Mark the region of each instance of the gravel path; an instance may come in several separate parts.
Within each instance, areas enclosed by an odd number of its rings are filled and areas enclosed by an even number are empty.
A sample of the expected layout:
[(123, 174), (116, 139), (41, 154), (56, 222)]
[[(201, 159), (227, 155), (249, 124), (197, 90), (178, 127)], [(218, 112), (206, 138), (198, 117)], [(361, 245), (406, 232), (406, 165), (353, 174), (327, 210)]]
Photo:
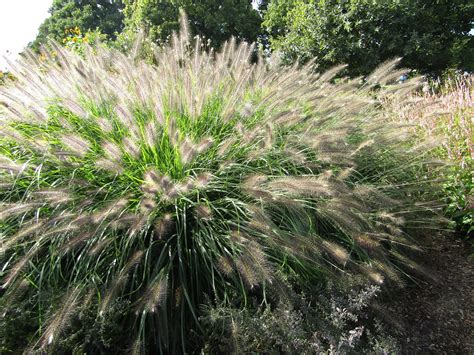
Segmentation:
[(388, 311), (383, 318), (392, 322), (394, 332), (399, 340), (402, 354), (474, 354), (474, 259), (471, 255), (473, 250), (458, 238), (452, 235), (434, 237), (430, 238), (427, 251), (420, 262), (426, 266), (434, 276), (435, 280), (429, 281), (419, 281), (418, 285), (407, 287), (397, 293), (389, 304)]

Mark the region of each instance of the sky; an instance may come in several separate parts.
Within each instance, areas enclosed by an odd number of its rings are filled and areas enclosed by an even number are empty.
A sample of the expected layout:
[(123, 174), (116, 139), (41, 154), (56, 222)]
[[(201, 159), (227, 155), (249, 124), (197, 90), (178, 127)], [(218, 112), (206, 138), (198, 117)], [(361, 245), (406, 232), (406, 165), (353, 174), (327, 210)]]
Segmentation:
[(54, 0), (0, 0), (0, 70), (4, 71), (8, 67), (3, 57), (5, 55), (11, 58), (15, 58), (23, 49), (27, 44), (35, 39), (40, 25), (48, 15), (48, 10)]

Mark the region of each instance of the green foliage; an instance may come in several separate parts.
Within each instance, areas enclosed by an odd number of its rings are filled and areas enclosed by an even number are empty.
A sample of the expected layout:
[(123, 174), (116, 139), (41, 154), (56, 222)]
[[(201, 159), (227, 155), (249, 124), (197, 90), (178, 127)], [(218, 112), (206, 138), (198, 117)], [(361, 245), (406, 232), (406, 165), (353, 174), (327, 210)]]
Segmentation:
[(65, 30), (66, 37), (64, 38), (62, 42), (65, 47), (78, 53), (84, 56), (84, 51), (86, 50), (86, 46), (95, 47), (99, 45), (103, 45), (103, 46), (107, 44), (107, 35), (102, 34), (98, 31), (88, 31), (83, 35), (82, 31), (77, 27), (73, 29), (69, 29)]
[[(1, 225), (2, 309), (13, 309), (20, 293), (35, 303), (35, 331), (27, 351), (64, 352), (78, 347), (103, 351), (96, 343), (109, 344), (108, 335), (128, 329), (119, 346), (136, 351), (178, 353), (201, 348), (200, 308), (207, 299), (244, 309), (255, 299), (264, 307), (285, 294), (285, 279), (290, 279), (293, 290), (310, 293), (316, 286), (343, 273), (357, 273), (377, 284), (398, 283), (416, 264), (404, 255), (407, 249), (417, 248), (408, 232), (419, 227), (437, 228), (439, 203), (434, 198), (439, 188), (431, 178), (445, 167), (427, 169), (431, 146), (412, 144), (413, 131), (403, 122), (390, 121), (381, 106), (382, 97), (402, 101), (418, 84), (416, 78), (398, 86), (393, 62), (385, 63), (362, 84), (357, 80), (331, 81), (342, 67), (318, 75), (311, 66), (282, 68), (260, 59), (252, 61), (254, 46), (228, 41), (217, 54), (202, 50), (200, 37), (191, 42), (187, 21), (182, 19), (182, 32), (156, 53), (156, 67), (112, 49), (86, 47), (82, 56), (51, 42), (52, 53), (43, 53), (43, 61), (29, 50), (15, 67), (18, 81), (8, 89), (0, 87), (2, 128), (0, 138)], [(76, 322), (87, 313), (91, 330), (110, 325), (97, 342)]]
[(448, 203), (446, 210), (447, 215), (453, 220), (455, 226), (460, 232), (465, 233), (466, 238), (472, 238), (474, 235), (474, 203), (473, 199), (474, 187), (473, 175), (474, 165), (471, 160), (466, 169), (460, 169), (457, 167), (453, 167), (445, 185), (444, 184)]
[(191, 31), (195, 35), (200, 35), (211, 41), (211, 45), (215, 48), (219, 48), (221, 44), (231, 36), (250, 42), (256, 41), (260, 31), (261, 18), (257, 11), (253, 8), (250, 0), (227, 0), (223, 1), (205, 0), (194, 1), (186, 0), (173, 1), (169, 0), (124, 0), (125, 6), (124, 10), (126, 27), (125, 32), (134, 32), (138, 29), (144, 29), (152, 42), (162, 42), (168, 40), (173, 32), (179, 30), (179, 16), (180, 10), (184, 10), (189, 18)]
[(49, 11), (51, 15), (41, 25), (36, 39), (32, 42), (31, 46), (35, 51), (39, 50), (40, 46), (46, 42), (48, 38), (61, 42), (66, 37), (68, 29), (77, 28), (84, 32), (91, 31), (97, 31), (113, 39), (123, 28), (123, 13), (122, 15), (123, 4), (122, 0), (54, 0), (52, 6)]
[(393, 57), (403, 57), (402, 66), (425, 73), (438, 73), (447, 68), (452, 67), (474, 71), (473, 50), (474, 37), (470, 34), (474, 12), (474, 6), (470, 0), (445, 0), (437, 1), (411, 0), (391, 0), (385, 1), (363, 0), (273, 0), (264, 16), (263, 26), (269, 34), (271, 50), (282, 52), (286, 62), (293, 62), (298, 59), (304, 61), (315, 58), (320, 70), (324, 70), (336, 64), (350, 63), (350, 75), (366, 75), (380, 63)]
[(0, 70), (0, 86), (3, 85), (10, 83), (11, 83), (16, 80), (15, 76), (10, 72), (8, 71), (4, 72)]
[[(453, 220), (455, 228), (459, 231), (467, 238), (472, 238), (474, 235), (474, 202), (473, 198), (474, 190), (474, 178), (473, 131), (472, 118), (474, 113), (473, 104), (474, 95), (472, 78), (471, 78), (466, 91), (459, 88), (455, 89), (451, 89), (451, 93), (444, 93), (445, 96), (456, 94), (456, 90), (461, 90), (464, 97), (449, 107), (448, 121), (443, 116), (439, 117), (439, 125), (443, 130), (446, 137), (445, 148), (441, 153), (451, 161), (452, 165), (447, 176), (447, 180), (444, 186), (448, 205), (446, 209), (446, 215)], [(440, 94), (441, 100), (443, 94)]]

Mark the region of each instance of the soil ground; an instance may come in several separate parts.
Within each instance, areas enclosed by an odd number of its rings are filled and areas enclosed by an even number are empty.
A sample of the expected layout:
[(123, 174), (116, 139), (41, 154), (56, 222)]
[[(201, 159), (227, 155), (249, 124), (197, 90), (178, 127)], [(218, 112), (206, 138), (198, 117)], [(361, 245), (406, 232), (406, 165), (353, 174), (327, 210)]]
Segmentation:
[(433, 280), (417, 280), (417, 284), (408, 286), (393, 295), (392, 302), (385, 303), (385, 307), (389, 305), (384, 317), (386, 321), (390, 321), (393, 327), (391, 333), (397, 337), (400, 345), (402, 354), (474, 354), (474, 260), (472, 247), (454, 235), (427, 238), (426, 252), (419, 262), (426, 267)]

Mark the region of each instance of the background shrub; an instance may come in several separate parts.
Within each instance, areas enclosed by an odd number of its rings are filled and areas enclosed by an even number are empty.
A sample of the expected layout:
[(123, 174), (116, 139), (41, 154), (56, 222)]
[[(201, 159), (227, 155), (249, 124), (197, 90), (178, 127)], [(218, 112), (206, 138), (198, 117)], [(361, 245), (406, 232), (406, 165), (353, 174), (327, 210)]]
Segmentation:
[(263, 2), (268, 4), (268, 10), (264, 12), (263, 25), (272, 51), (280, 51), (287, 62), (303, 61), (317, 59), (318, 70), (325, 70), (334, 65), (342, 63), (349, 63), (348, 72), (352, 75), (367, 75), (382, 62), (397, 56), (403, 57), (402, 62), (404, 66), (418, 71), (424, 74), (439, 75), (446, 69), (452, 68), (474, 71), (474, 38), (471, 33), (474, 7), (471, 1), (463, 0), (426, 2), (421, 0), (400, 1), (396, 0), (381, 1), (365, 0), (328, 0), (324, 1), (310, 0), (273, 0)]

